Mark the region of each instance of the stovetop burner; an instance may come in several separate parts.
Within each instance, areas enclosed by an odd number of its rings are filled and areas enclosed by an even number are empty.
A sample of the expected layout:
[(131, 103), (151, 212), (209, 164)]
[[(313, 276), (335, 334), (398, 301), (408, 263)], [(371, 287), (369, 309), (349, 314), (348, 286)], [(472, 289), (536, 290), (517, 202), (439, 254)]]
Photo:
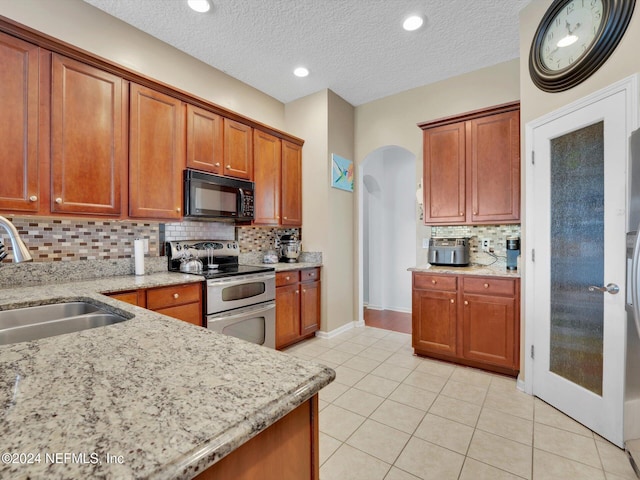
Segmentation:
[[(274, 267), (269, 267), (245, 265), (240, 265), (238, 261), (239, 255), (239, 247), (237, 242), (226, 240), (188, 240), (186, 241), (170, 241), (165, 244), (165, 253), (168, 258), (168, 270), (183, 273), (190, 273), (203, 276), (208, 280), (249, 274), (275, 271)], [(179, 270), (183, 259), (199, 258), (203, 264), (203, 271), (199, 273), (195, 272), (186, 272)], [(209, 265), (217, 265), (217, 268), (209, 268)]]

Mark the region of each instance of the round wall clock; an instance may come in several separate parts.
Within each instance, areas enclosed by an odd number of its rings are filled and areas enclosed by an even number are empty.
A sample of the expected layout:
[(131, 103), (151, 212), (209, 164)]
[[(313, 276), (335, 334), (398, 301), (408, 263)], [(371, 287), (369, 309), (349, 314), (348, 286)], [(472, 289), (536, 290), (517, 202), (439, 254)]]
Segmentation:
[(602, 65), (616, 48), (624, 34), (634, 11), (635, 0), (554, 0), (540, 22), (532, 43), (529, 58), (529, 69), (532, 80), (542, 91), (557, 92), (569, 89), (584, 81)]

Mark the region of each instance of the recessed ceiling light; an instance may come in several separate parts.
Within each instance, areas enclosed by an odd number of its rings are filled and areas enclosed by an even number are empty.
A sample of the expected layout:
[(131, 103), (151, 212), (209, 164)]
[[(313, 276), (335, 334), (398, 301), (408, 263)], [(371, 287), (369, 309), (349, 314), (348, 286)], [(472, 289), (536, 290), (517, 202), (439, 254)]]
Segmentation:
[(403, 28), (408, 31), (413, 31), (418, 29), (422, 26), (424, 21), (422, 17), (418, 15), (412, 15), (404, 20), (403, 24)]
[(210, 5), (208, 0), (187, 0), (189, 7), (195, 11), (200, 13), (204, 13), (210, 10)]
[(293, 73), (298, 77), (305, 77), (309, 75), (309, 71), (307, 68), (303, 67), (299, 67), (295, 69)]

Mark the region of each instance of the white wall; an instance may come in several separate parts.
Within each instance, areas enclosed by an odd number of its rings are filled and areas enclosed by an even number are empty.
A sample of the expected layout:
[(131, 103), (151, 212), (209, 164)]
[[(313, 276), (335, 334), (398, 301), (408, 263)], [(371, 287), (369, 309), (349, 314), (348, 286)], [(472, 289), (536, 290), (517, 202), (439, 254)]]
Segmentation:
[(364, 215), (363, 220), (363, 271), (365, 290), (363, 298), (370, 308), (393, 310), (407, 312), (411, 312), (411, 275), (406, 269), (415, 265), (414, 244), (415, 240), (415, 156), (400, 147), (384, 147), (367, 156), (363, 164), (362, 171), (364, 187), (363, 192)]

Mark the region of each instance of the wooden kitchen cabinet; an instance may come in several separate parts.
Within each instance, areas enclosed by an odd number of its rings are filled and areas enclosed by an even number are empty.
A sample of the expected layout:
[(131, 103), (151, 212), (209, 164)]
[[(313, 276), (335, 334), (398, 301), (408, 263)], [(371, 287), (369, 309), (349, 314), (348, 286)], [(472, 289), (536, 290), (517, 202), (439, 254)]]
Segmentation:
[(46, 145), (41, 143), (39, 136), (40, 71), (48, 86), (48, 74), (46, 66), (40, 67), (41, 49), (35, 45), (0, 32), (0, 103), (2, 110), (0, 121), (0, 157), (2, 161), (2, 176), (12, 181), (0, 181), (0, 210), (37, 214), (40, 207), (39, 147), (46, 149)]
[(117, 76), (60, 55), (52, 54), (51, 108), (51, 213), (105, 215), (121, 215), (123, 208), (121, 185), (125, 173), (127, 157), (126, 144), (126, 125), (123, 113), (127, 111), (127, 100), (123, 92), (123, 79)]
[(302, 146), (285, 140), (282, 140), (282, 173), (281, 196), (281, 225), (292, 226), (302, 226)]
[(185, 104), (179, 100), (146, 87), (132, 83), (130, 89), (130, 136), (129, 181), (129, 216), (135, 218), (166, 219), (180, 219), (182, 200), (182, 173), (185, 166)]
[(258, 225), (280, 225), (281, 190), (281, 174), (282, 142), (279, 138), (256, 129), (254, 133), (254, 215), (253, 224)]
[(187, 105), (187, 167), (205, 171), (216, 174), (222, 174), (223, 150), (223, 140), (224, 136), (223, 123), (223, 117), (207, 110), (188, 104)]
[(225, 117), (223, 122), (224, 136), (224, 164), (223, 175), (248, 180), (253, 180), (253, 131), (252, 127)]
[(429, 122), (418, 124), (423, 131), (424, 190), (424, 224), (498, 224), (518, 223), (520, 219), (520, 144), (519, 103), (516, 102)]
[(320, 267), (276, 272), (276, 348), (280, 349), (311, 336), (320, 328), (321, 310), (321, 294)]
[(423, 355), (516, 376), (519, 370), (520, 318), (519, 304), (520, 303), (519, 278), (485, 277), (469, 275), (429, 274), (414, 271), (412, 301), (412, 344), (416, 354)]
[(276, 137), (256, 129), (254, 133), (254, 167), (255, 199), (256, 199), (254, 224), (261, 225), (302, 226), (302, 200), (301, 177), (302, 167), (301, 160), (302, 146)]
[(245, 480), (319, 480), (319, 446), (318, 395), (316, 394), (275, 423), (198, 475), (196, 480), (218, 480), (222, 479)]
[(202, 297), (202, 283), (188, 283), (182, 284), (120, 292), (108, 294), (108, 296), (127, 303), (149, 309), (162, 314), (199, 326), (203, 326), (204, 315)]

